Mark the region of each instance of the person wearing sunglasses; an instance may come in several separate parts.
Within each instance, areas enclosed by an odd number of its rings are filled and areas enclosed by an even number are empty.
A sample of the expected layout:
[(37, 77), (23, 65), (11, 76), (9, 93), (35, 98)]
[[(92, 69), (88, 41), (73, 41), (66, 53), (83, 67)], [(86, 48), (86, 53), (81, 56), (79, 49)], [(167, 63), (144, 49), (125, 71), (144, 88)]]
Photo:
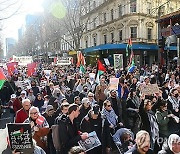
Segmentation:
[(33, 106), (32, 106), (29, 111), (29, 117), (23, 122), (25, 123), (29, 123), (31, 126), (32, 135), (33, 139), (37, 142), (37, 145), (44, 149), (46, 152), (47, 148), (46, 146), (47, 144), (47, 135), (49, 132), (49, 125), (47, 121), (40, 113), (38, 108)]

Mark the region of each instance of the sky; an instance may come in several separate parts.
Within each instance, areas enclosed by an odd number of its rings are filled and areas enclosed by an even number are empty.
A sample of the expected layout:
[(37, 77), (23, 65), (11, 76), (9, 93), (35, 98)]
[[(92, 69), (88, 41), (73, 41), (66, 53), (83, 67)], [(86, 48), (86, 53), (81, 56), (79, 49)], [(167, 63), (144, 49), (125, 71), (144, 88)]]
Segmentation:
[[(22, 5), (21, 9), (17, 14), (12, 17), (8, 19), (3, 21), (3, 27), (2, 34), (4, 39), (8, 37), (12, 37), (16, 39), (17, 41), (18, 39), (18, 28), (20, 28), (25, 22), (25, 16), (28, 14), (33, 14), (37, 12), (42, 12), (43, 10), (42, 4), (43, 0), (20, 0), (22, 1)], [(13, 6), (16, 7), (17, 9), (17, 6)]]

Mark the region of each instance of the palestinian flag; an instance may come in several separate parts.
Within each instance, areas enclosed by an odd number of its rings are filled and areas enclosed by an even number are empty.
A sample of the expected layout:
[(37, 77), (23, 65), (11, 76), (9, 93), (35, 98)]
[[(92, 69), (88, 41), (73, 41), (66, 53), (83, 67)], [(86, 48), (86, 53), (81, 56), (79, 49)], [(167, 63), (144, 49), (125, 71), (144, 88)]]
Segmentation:
[(80, 66), (80, 70), (79, 71), (81, 74), (85, 73), (85, 69), (83, 65), (81, 64)]
[(126, 47), (126, 55), (128, 58), (129, 54), (129, 53), (130, 48), (132, 52), (132, 42), (131, 38), (129, 38), (128, 43)]
[(19, 135), (23, 134), (24, 130), (22, 127), (20, 130), (16, 131), (15, 131), (11, 134), (14, 136), (21, 136)]
[(2, 69), (1, 67), (0, 70), (0, 88), (1, 90), (6, 80), (6, 78)]
[(99, 83), (99, 77), (103, 74), (104, 74), (105, 71), (106, 73), (106, 68), (104, 66), (99, 59), (97, 62), (97, 70), (96, 79), (96, 83)]
[(133, 51), (131, 51), (130, 60), (128, 68), (128, 72), (132, 73), (135, 69), (135, 66), (134, 55)]

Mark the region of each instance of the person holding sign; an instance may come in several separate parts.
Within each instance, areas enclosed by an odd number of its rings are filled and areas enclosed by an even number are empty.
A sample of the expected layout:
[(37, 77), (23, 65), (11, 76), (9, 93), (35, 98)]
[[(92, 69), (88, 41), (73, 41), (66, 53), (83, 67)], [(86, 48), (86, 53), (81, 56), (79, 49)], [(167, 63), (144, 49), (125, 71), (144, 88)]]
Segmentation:
[(29, 117), (23, 122), (25, 123), (29, 123), (31, 126), (32, 133), (33, 135), (33, 139), (38, 143), (36, 144), (45, 150), (46, 150), (46, 141), (44, 137), (49, 133), (49, 125), (45, 118), (41, 115), (38, 108), (33, 106), (33, 107), (30, 108), (29, 113)]

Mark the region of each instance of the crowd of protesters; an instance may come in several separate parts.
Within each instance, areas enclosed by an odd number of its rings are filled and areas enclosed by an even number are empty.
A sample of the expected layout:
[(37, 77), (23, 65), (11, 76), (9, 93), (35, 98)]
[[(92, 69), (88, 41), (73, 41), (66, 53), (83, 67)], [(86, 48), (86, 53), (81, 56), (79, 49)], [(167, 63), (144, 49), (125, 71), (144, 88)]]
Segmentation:
[[(41, 147), (47, 154), (53, 154), (58, 153), (62, 154), (71, 153), (85, 153), (84, 150), (77, 145), (79, 141), (88, 139), (88, 134), (95, 131), (98, 137), (101, 142), (101, 146), (96, 147), (86, 153), (89, 154), (131, 153), (136, 154), (179, 154), (180, 152), (180, 100), (180, 72), (178, 66), (168, 70), (155, 64), (150, 67), (146, 66), (140, 69), (136, 69), (131, 73), (124, 70), (117, 70), (115, 71), (113, 67), (107, 66), (104, 74), (100, 76), (99, 83), (89, 75), (93, 73), (96, 74), (97, 68), (90, 65), (86, 67), (86, 73), (80, 73), (78, 68), (74, 66), (48, 66), (43, 63), (31, 77), (27, 77), (25, 68), (19, 68), (6, 82), (0, 92), (1, 108), (9, 109), (12, 122), (19, 123), (30, 123), (32, 130), (33, 138), (36, 142), (37, 146)], [(157, 84), (160, 92), (149, 95), (144, 95), (140, 89), (141, 85), (147, 85), (150, 84)], [(59, 131), (58, 136), (61, 147), (58, 151), (55, 147), (52, 136), (53, 131), (51, 128), (54, 124), (59, 125)], [(26, 79), (30, 80), (31, 85), (30, 88), (17, 87), (15, 83)], [(109, 90), (109, 86), (110, 78), (119, 78), (118, 88)], [(44, 121), (42, 125), (37, 125), (36, 120), (39, 116), (43, 117)], [(51, 70), (50, 75), (45, 74), (44, 70)], [(45, 81), (45, 85), (40, 84)]]

